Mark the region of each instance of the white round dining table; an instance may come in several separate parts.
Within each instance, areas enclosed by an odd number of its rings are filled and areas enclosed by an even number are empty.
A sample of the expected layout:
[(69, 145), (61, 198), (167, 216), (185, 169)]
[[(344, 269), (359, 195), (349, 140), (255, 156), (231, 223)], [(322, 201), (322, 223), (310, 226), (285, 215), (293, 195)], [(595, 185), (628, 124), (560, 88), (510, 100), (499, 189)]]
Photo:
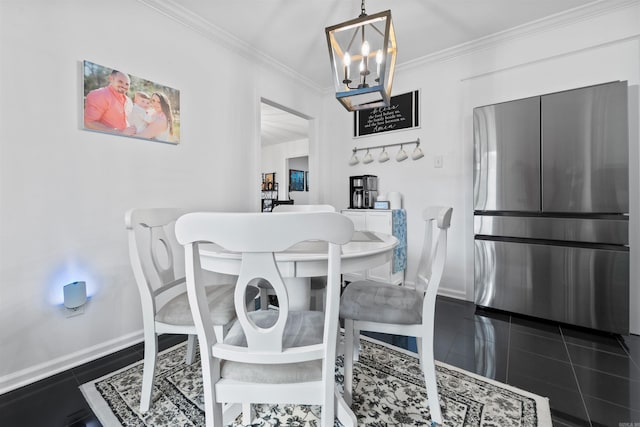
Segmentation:
[[(307, 241), (293, 246), (286, 251), (275, 255), (281, 273), (285, 282), (289, 296), (291, 310), (308, 310), (310, 303), (310, 277), (326, 276), (327, 268), (327, 242)], [(388, 234), (366, 231), (355, 231), (351, 241), (342, 246), (341, 267), (341, 273), (350, 273), (357, 272), (381, 265), (392, 260), (393, 250), (399, 243), (397, 238)], [(240, 271), (241, 259), (241, 253), (227, 251), (214, 244), (204, 244), (200, 249), (201, 268), (231, 275), (238, 275)]]

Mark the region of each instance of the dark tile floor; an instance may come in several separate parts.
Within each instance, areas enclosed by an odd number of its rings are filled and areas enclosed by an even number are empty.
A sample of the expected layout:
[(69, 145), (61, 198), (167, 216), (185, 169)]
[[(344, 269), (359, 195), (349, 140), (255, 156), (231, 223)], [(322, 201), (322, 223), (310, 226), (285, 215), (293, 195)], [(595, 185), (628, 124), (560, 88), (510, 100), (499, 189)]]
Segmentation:
[[(554, 426), (587, 426), (640, 427), (640, 336), (612, 336), (518, 317), (503, 313), (476, 309), (471, 303), (440, 297), (437, 304), (435, 345), (436, 359), (549, 398)], [(34, 427), (83, 426), (100, 426), (78, 389), (78, 385), (142, 359), (142, 345), (139, 344), (108, 356), (0, 396), (0, 427), (25, 426)], [(170, 336), (161, 337), (161, 348), (167, 348), (183, 340), (182, 336)], [(412, 349), (416, 343), (399, 337), (378, 337)]]
[(473, 304), (439, 297), (436, 312), (436, 359), (549, 398), (554, 426), (585, 426), (640, 427), (640, 335), (614, 336), (530, 319), (499, 312), (477, 309)]

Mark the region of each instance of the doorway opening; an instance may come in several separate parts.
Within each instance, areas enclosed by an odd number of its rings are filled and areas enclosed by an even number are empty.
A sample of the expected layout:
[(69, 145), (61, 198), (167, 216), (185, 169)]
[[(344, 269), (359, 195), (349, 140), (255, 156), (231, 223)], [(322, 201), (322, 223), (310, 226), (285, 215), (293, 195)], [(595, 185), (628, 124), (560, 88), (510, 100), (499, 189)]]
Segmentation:
[(262, 203), (262, 211), (270, 211), (276, 204), (308, 204), (312, 187), (308, 187), (309, 167), (310, 163), (309, 158), (309, 136), (310, 118), (265, 99), (261, 99), (261, 148), (260, 171), (263, 183), (261, 195)]

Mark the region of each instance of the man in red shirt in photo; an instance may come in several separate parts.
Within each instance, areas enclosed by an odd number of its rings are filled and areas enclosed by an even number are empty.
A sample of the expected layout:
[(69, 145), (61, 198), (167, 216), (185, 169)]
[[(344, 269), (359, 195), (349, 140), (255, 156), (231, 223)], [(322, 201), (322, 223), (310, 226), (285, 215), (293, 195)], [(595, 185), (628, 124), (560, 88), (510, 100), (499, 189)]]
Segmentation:
[(87, 94), (85, 102), (84, 117), (84, 128), (100, 131), (130, 135), (135, 134), (135, 126), (129, 126), (127, 119), (127, 113), (132, 109), (132, 103), (126, 94), (130, 85), (130, 79), (128, 75), (114, 69), (109, 76), (109, 85), (92, 91)]

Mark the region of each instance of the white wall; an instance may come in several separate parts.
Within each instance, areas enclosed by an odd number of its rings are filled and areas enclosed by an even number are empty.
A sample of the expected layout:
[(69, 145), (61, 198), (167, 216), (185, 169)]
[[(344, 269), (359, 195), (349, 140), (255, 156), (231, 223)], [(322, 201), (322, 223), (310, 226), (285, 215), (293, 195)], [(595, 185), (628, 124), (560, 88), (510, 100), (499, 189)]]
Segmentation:
[[(2, 61), (0, 73), (0, 289), (0, 393), (141, 340), (139, 299), (129, 263), (123, 212), (132, 207), (175, 206), (204, 209), (252, 211), (259, 210), (259, 103), (262, 96), (317, 118), (321, 95), (282, 70), (251, 62), (138, 2), (116, 0), (109, 2), (28, 0), (0, 1), (0, 37)], [(81, 61), (85, 59), (181, 90), (181, 144), (176, 146), (81, 130), (82, 103)], [(86, 280), (92, 296), (83, 315), (66, 319), (54, 304), (61, 302), (62, 286), (74, 280)]]
[[(472, 109), (477, 106), (616, 80), (628, 80), (630, 88), (631, 242), (631, 331), (640, 334), (640, 283), (638, 271), (639, 227), (638, 128), (638, 111), (640, 2), (604, 2), (585, 13), (521, 28), (515, 31), (445, 52), (399, 68), (394, 81), (393, 93), (398, 94), (421, 89), (421, 128), (353, 139), (352, 118), (331, 95), (326, 95), (324, 109), (329, 126), (321, 127), (321, 139), (332, 147), (323, 152), (322, 167), (328, 182), (321, 196), (325, 202), (343, 207), (348, 205), (348, 179), (349, 175), (372, 174), (379, 176), (379, 192), (401, 191), (408, 216), (408, 260), (407, 277), (411, 282), (415, 275), (421, 242), (420, 210), (427, 204), (448, 204), (454, 207), (450, 233), (447, 265), (441, 288), (442, 294), (473, 301)], [(425, 156), (422, 160), (348, 165), (352, 147), (363, 147), (414, 140), (419, 137)], [(434, 168), (434, 156), (443, 156), (443, 168)], [(616, 4), (622, 5), (611, 10), (601, 10)]]

